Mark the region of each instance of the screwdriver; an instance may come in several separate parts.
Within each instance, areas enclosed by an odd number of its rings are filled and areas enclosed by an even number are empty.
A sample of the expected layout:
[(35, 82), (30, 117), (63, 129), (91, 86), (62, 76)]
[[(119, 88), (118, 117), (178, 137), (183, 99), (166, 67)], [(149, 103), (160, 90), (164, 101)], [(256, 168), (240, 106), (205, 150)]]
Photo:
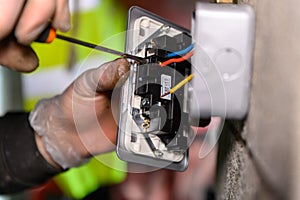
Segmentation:
[(144, 58), (136, 56), (122, 52), (107, 48), (107, 47), (100, 46), (90, 43), (83, 41), (70, 37), (58, 34), (57, 34), (55, 29), (49, 25), (38, 37), (35, 41), (35, 42), (44, 43), (49, 43), (53, 42), (54, 39), (60, 39), (65, 41), (83, 46), (94, 49), (104, 52), (116, 55), (121, 56), (124, 58), (132, 59), (133, 60), (141, 64), (143, 64), (147, 63), (147, 60)]

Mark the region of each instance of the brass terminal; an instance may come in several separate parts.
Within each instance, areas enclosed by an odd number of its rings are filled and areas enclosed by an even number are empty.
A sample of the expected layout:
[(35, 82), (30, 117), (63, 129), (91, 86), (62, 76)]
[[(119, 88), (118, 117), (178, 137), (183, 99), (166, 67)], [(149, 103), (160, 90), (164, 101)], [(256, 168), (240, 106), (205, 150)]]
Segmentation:
[(146, 118), (143, 123), (142, 126), (145, 131), (150, 127), (150, 120)]

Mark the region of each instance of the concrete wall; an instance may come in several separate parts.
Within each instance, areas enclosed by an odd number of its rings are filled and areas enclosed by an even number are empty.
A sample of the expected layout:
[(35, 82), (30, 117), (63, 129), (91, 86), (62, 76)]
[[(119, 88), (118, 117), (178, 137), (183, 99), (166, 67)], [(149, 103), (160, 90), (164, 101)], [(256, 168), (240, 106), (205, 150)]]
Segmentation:
[(300, 14), (299, 10), (300, 2), (296, 0), (245, 0), (239, 2), (252, 4), (256, 10), (257, 20), (256, 40), (255, 49), (250, 111), (245, 122), (228, 121), (221, 136), (219, 145), (217, 191), (217, 198), (222, 199), (300, 199), (300, 77)]

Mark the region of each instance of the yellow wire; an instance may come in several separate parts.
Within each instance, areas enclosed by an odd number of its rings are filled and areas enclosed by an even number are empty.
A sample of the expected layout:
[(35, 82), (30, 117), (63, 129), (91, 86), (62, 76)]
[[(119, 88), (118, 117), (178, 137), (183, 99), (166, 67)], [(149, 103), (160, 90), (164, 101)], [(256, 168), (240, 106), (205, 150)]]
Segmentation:
[(172, 88), (171, 88), (169, 92), (170, 92), (171, 95), (173, 93), (183, 86), (193, 78), (194, 74), (190, 74), (190, 75), (176, 85)]

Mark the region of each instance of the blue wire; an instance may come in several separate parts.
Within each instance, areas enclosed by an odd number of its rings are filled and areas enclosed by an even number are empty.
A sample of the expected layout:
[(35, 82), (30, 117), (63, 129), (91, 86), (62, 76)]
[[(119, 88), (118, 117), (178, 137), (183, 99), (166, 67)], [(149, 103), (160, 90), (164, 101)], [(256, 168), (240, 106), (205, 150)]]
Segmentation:
[(174, 52), (167, 54), (167, 56), (165, 57), (170, 58), (180, 55), (185, 54), (192, 50), (194, 48), (194, 44), (191, 44), (191, 45), (184, 49), (176, 52)]

